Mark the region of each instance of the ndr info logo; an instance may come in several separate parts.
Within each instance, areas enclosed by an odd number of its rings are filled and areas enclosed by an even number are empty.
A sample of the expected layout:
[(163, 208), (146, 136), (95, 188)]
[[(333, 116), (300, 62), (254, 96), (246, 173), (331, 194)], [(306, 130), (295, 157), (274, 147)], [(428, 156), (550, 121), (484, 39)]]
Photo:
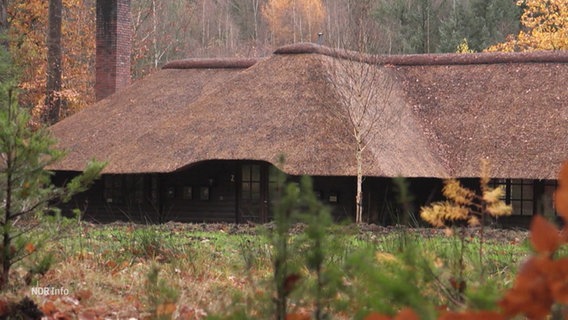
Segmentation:
[(60, 287), (62, 288), (48, 287), (32, 287), (31, 290), (31, 294), (34, 295), (40, 295), (45, 296), (52, 295), (69, 295), (69, 290), (66, 288)]

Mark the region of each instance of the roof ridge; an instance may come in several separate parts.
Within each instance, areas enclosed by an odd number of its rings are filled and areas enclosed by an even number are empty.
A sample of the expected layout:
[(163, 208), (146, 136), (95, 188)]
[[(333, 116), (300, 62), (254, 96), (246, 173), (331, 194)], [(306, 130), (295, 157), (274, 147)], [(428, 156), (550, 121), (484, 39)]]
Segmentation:
[(553, 51), (509, 52), (458, 53), (416, 54), (394, 55), (372, 55), (344, 49), (336, 49), (313, 43), (304, 42), (284, 46), (275, 50), (273, 54), (319, 54), (336, 58), (381, 65), (386, 65), (390, 64), (403, 66), (420, 65), (459, 65), (482, 64), (523, 63), (542, 63), (547, 62), (564, 63), (568, 63), (568, 51), (557, 50)]
[(217, 69), (215, 68), (223, 69), (234, 68), (238, 69), (240, 68), (244, 69), (250, 67), (262, 59), (260, 58), (188, 58), (190, 59), (177, 60), (169, 62), (162, 67), (162, 69)]

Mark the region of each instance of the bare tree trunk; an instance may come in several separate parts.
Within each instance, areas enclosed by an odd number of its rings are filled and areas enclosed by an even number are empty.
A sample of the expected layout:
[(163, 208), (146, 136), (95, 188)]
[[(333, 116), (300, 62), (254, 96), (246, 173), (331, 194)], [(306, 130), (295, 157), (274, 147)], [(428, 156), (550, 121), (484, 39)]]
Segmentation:
[[(391, 111), (391, 93), (393, 86), (392, 78), (385, 66), (336, 57), (332, 63), (330, 84), (334, 91), (339, 97), (339, 105), (330, 106), (329, 112), (332, 116), (337, 118), (344, 127), (345, 133), (350, 135), (353, 139), (353, 149), (355, 157), (356, 174), (355, 223), (362, 223), (364, 214), (363, 200), (364, 202), (363, 185), (364, 174), (369, 174), (369, 167), (370, 163), (364, 162), (365, 158), (371, 162), (376, 161), (375, 154), (370, 154), (370, 158), (365, 156), (368, 146), (372, 144), (374, 152), (381, 150), (384, 132), (379, 129), (391, 125), (400, 119), (400, 113)], [(355, 43), (354, 45), (361, 44), (363, 48), (368, 48), (367, 44), (372, 38), (364, 36), (361, 43)]]
[(252, 3), (253, 12), (254, 20), (254, 41), (257, 41), (258, 39), (258, 24), (259, 6), (259, 0), (253, 0)]
[(154, 59), (153, 65), (155, 69), (157, 69), (159, 64), (160, 57), (160, 53), (158, 51), (157, 29), (157, 23), (158, 25), (156, 9), (157, 11), (156, 4), (156, 0), (152, 0), (151, 6), (152, 14), (152, 42)]
[(207, 0), (202, 0), (202, 22), (201, 20), (202, 28), (202, 48), (205, 48), (206, 46), (206, 30), (205, 11), (205, 1)]
[(233, 38), (232, 25), (230, 21), (229, 6), (229, 5), (225, 3), (224, 10), (225, 8), (225, 18), (224, 25), (225, 33), (224, 31), (225, 37), (225, 54), (229, 53), (227, 52), (232, 52), (233, 46)]
[(314, 39), (312, 32), (312, 20), (310, 16), (308, 16), (307, 19), (307, 23), (308, 37), (307, 41), (312, 41), (312, 39)]
[(46, 92), (45, 105), (47, 109), (43, 115), (43, 121), (49, 125), (58, 121), (60, 117), (62, 104), (61, 92), (62, 65), (61, 34), (62, 30), (61, 26), (62, 22), (62, 0), (49, 0), (49, 12), (48, 35), (47, 44), (48, 48), (47, 59), (47, 73)]
[(293, 33), (293, 43), (295, 43), (297, 42), (296, 33), (296, 27), (297, 21), (296, 23), (297, 18), (296, 13), (296, 0), (293, 0), (292, 12), (293, 14), (293, 29), (292, 27)]
[(298, 31), (300, 38), (300, 42), (303, 42), (304, 40), (303, 30), (302, 23), (302, 17), (300, 14), (298, 17), (298, 25), (299, 29)]
[(356, 216), (355, 223), (363, 223), (363, 192), (362, 188), (363, 176), (363, 163), (362, 165), (363, 158), (363, 154), (362, 141), (360, 141), (360, 137), (357, 137), (357, 147), (356, 156), (357, 166), (356, 199)]

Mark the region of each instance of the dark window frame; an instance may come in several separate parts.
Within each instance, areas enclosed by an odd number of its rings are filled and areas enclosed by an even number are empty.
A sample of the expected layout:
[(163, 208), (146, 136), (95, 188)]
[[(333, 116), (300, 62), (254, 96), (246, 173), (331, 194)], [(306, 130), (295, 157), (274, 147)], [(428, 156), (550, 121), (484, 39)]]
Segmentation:
[(147, 180), (143, 174), (108, 174), (103, 176), (104, 182), (103, 199), (105, 203), (116, 205), (121, 205), (132, 204), (139, 205), (143, 204), (147, 196), (148, 189), (146, 185)]
[(261, 164), (253, 163), (248, 164), (243, 164), (241, 168), (241, 192), (240, 199), (248, 201), (260, 201), (261, 193), (261, 171), (262, 169)]
[[(512, 215), (517, 216), (531, 216), (535, 213), (537, 204), (537, 181), (532, 179), (493, 179), (491, 182), (492, 187), (503, 186), (505, 190), (505, 195), (502, 199), (507, 204), (513, 207)], [(531, 194), (527, 195), (527, 191)]]

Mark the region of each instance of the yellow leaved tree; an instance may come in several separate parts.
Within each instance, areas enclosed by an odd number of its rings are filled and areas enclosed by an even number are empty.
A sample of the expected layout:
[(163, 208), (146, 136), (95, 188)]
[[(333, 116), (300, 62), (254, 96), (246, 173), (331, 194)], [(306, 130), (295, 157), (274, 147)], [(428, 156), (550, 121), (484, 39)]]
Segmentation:
[(326, 13), (322, 0), (268, 0), (262, 10), (263, 15), (265, 18), (272, 34), (272, 43), (279, 45), (296, 42), (313, 41), (317, 40), (317, 35), (321, 30)]
[(521, 23), (523, 28), (517, 36), (510, 36), (506, 42), (497, 44), (488, 48), (487, 51), (507, 51), (505, 52), (520, 51), (551, 50), (568, 50), (568, 1), (564, 0), (518, 0), (517, 5), (524, 7), (524, 11), (521, 17)]

